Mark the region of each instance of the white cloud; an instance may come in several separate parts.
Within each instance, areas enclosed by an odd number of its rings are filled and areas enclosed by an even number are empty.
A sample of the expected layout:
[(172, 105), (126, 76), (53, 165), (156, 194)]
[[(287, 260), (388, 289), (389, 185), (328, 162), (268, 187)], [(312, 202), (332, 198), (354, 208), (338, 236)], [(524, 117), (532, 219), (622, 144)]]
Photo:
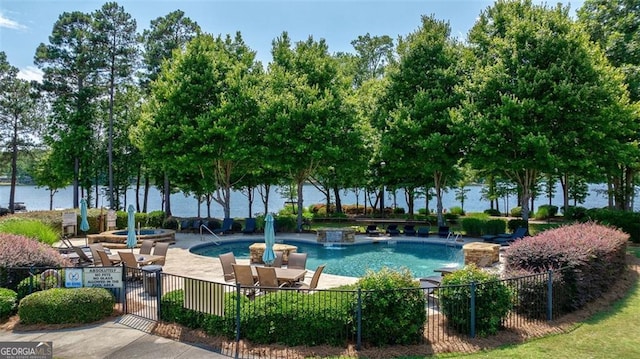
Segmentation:
[(29, 81), (36, 80), (34, 81), (42, 82), (43, 74), (41, 70), (36, 67), (32, 66), (27, 66), (26, 68), (20, 69), (20, 70), (17, 76), (18, 78)]
[(0, 12), (0, 27), (3, 28), (22, 30), (27, 28), (26, 26), (19, 23), (6, 17), (2, 14)]

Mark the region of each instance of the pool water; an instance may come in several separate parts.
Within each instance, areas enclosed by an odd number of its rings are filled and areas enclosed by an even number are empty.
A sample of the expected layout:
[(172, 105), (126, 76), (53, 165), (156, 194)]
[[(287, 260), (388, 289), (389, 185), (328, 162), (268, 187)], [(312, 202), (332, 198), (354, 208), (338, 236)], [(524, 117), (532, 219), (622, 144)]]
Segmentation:
[[(423, 277), (436, 275), (434, 269), (447, 266), (461, 266), (463, 262), (462, 250), (458, 247), (453, 247), (440, 244), (420, 243), (399, 241), (370, 243), (327, 247), (321, 244), (317, 244), (292, 240), (286, 240), (277, 242), (298, 246), (297, 252), (303, 252), (308, 253), (307, 268), (312, 270), (321, 264), (327, 264), (324, 273), (354, 277), (363, 277), (368, 270), (377, 271), (385, 267), (397, 270), (407, 268), (411, 271), (414, 277)], [(236, 258), (246, 259), (250, 258), (249, 245), (258, 242), (254, 240), (248, 241), (243, 240), (217, 245), (212, 243), (191, 248), (192, 253), (211, 257), (215, 257), (224, 253), (233, 252)]]

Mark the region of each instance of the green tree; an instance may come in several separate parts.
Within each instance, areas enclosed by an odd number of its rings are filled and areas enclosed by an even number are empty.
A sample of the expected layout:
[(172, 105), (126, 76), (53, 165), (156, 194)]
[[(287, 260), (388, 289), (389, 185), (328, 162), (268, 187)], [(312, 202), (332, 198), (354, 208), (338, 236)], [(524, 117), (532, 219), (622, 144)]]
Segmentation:
[(561, 6), (550, 8), (524, 1), (499, 1), (482, 13), (469, 34), (470, 55), (475, 61), (475, 67), (464, 90), (468, 95), (463, 111), (458, 112), (458, 126), (466, 131), (466, 158), (477, 168), (491, 172), (502, 171), (519, 186), (523, 219), (528, 220), (530, 199), (539, 174), (552, 172), (584, 174), (603, 164), (600, 159), (620, 161), (621, 148), (625, 146), (619, 139), (631, 125), (625, 92), (618, 74), (610, 67), (598, 49), (590, 44), (584, 32), (569, 19), (568, 9)]
[(421, 27), (398, 42), (399, 65), (389, 75), (389, 84), (383, 99), (382, 119), (377, 124), (382, 134), (381, 156), (387, 164), (385, 173), (394, 173), (402, 175), (415, 170), (422, 178), (421, 182), (412, 184), (416, 187), (425, 183), (424, 178), (432, 177), (436, 194), (438, 223), (444, 226), (442, 195), (450, 180), (455, 180), (457, 173), (456, 165), (462, 156), (459, 137), (453, 127), (451, 111), (459, 106), (463, 97), (454, 89), (462, 82), (462, 69), (458, 64), (462, 48), (451, 38), (449, 24), (423, 15)]

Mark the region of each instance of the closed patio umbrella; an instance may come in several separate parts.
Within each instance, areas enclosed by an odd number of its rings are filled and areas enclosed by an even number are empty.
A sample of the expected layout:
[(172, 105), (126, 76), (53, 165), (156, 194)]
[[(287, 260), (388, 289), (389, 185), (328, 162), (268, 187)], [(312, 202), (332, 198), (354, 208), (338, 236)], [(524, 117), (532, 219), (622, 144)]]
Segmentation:
[(262, 259), (266, 266), (270, 266), (274, 264), (275, 258), (275, 254), (273, 250), (273, 246), (275, 242), (274, 220), (271, 214), (267, 214), (265, 217), (265, 227), (264, 231), (265, 239), (265, 249), (263, 253)]
[(81, 221), (79, 229), (85, 234), (85, 246), (87, 246), (88, 245), (87, 234), (90, 228), (88, 221), (88, 216), (87, 203), (85, 198), (82, 198), (80, 203), (80, 207)]
[(128, 220), (127, 235), (127, 239), (126, 244), (128, 248), (131, 248), (132, 252), (137, 243), (137, 239), (135, 229), (135, 209), (133, 205), (129, 205), (127, 212), (128, 212)]

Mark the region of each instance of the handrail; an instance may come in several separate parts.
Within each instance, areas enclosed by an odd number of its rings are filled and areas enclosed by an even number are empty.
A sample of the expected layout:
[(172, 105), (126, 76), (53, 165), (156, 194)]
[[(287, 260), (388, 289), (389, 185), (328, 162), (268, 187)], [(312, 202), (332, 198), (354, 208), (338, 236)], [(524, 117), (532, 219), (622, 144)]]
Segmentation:
[[(200, 231), (201, 241), (204, 241), (203, 231), (203, 227), (204, 228), (212, 235), (219, 240), (221, 240), (222, 239), (218, 236), (212, 231), (204, 224), (201, 224), (200, 227)], [(212, 242), (217, 245), (220, 245), (220, 243), (214, 240)]]

